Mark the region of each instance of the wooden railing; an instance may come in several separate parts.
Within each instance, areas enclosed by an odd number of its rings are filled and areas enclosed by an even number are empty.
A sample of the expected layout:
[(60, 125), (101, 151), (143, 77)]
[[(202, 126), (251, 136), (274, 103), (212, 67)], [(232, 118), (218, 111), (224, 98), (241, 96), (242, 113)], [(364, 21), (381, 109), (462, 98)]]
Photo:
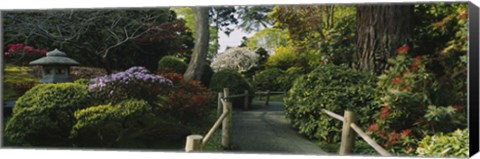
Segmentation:
[(265, 105), (269, 105), (270, 95), (277, 94), (287, 94), (287, 91), (272, 91), (269, 90), (265, 91), (259, 91), (255, 92), (255, 95), (261, 95), (259, 96), (261, 100), (261, 97), (265, 95), (266, 97)]
[[(223, 112), (216, 121), (212, 127), (204, 137), (201, 135), (196, 134), (187, 136), (185, 148), (186, 153), (187, 152), (198, 151), (202, 151), (204, 146), (206, 145), (209, 140), (213, 135), (218, 128), (222, 125), (221, 146), (225, 149), (231, 148), (230, 147), (230, 135), (232, 112), (232, 104), (228, 99), (229, 95), (229, 91), (228, 88), (224, 88), (223, 93), (222, 95), (219, 95), (219, 105), (223, 107)], [(227, 97), (228, 98), (223, 98), (223, 97)]]
[[(254, 97), (258, 95), (261, 95), (258, 97), (266, 96), (266, 98), (265, 105), (269, 105), (270, 95), (279, 94), (285, 94), (288, 92), (286, 91), (268, 91), (270, 90), (264, 91), (258, 91), (254, 93), (256, 94), (250, 95), (249, 94), (248, 90), (244, 90), (244, 93), (235, 95), (231, 95), (225, 98), (228, 98), (226, 99), (240, 98), (244, 98), (244, 104), (243, 108), (244, 110), (248, 110), (249, 108), (249, 102), (248, 104), (249, 99)], [(217, 116), (220, 116), (221, 114), (222, 104), (221, 99), (224, 98), (224, 94), (219, 92), (218, 95)]]
[(344, 112), (344, 116), (339, 115), (325, 109), (322, 109), (322, 111), (333, 118), (334, 118), (343, 122), (342, 133), (341, 143), (339, 153), (341, 155), (346, 155), (351, 154), (354, 147), (355, 137), (356, 133), (379, 153), (383, 156), (391, 156), (391, 154), (387, 152), (384, 148), (379, 145), (372, 139), (363, 131), (359, 127), (356, 123), (357, 119), (355, 113), (348, 110)]

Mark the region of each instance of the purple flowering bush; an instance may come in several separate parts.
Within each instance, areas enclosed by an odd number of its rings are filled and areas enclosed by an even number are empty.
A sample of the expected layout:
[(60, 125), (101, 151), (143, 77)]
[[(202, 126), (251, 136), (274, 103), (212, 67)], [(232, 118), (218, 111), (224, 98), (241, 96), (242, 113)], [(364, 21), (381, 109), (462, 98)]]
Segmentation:
[(161, 76), (152, 74), (144, 67), (134, 66), (123, 72), (119, 72), (114, 74), (98, 77), (91, 80), (91, 84), (89, 85), (89, 89), (94, 99), (108, 103), (118, 103), (124, 100), (129, 99), (142, 99), (147, 101), (151, 103), (154, 103), (159, 95), (166, 95), (168, 88), (173, 87), (172, 81)]

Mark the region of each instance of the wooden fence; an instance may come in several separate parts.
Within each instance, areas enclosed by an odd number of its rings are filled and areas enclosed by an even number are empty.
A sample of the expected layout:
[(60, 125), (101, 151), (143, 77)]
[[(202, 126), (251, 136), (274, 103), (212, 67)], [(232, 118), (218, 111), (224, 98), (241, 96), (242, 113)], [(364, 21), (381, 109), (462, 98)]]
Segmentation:
[(383, 156), (391, 156), (391, 154), (389, 153), (372, 139), (356, 124), (357, 118), (355, 113), (348, 110), (344, 112), (344, 116), (339, 115), (325, 109), (322, 109), (322, 111), (331, 117), (332, 117), (343, 122), (342, 132), (341, 143), (339, 153), (341, 155), (346, 155), (351, 154), (354, 147), (355, 137), (356, 133), (379, 153)]
[(260, 95), (259, 97), (261, 100), (262, 96), (266, 96), (266, 99), (265, 103), (266, 101), (265, 105), (269, 105), (270, 95), (277, 94), (287, 94), (287, 91), (272, 91), (269, 90), (265, 91), (259, 91), (255, 92), (255, 95)]
[[(255, 97), (255, 96), (259, 96), (261, 98), (262, 96), (266, 96), (266, 98), (265, 105), (269, 105), (270, 95), (279, 94), (285, 94), (288, 92), (286, 91), (268, 91), (270, 90), (264, 91), (258, 91), (253, 94), (254, 95), (249, 95), (249, 94), (248, 90), (244, 90), (244, 93), (235, 95), (231, 95), (225, 98), (229, 99), (238, 98), (244, 98), (244, 101), (249, 101), (249, 99)], [(221, 99), (224, 98), (224, 94), (219, 92), (218, 95), (217, 116), (220, 116), (222, 107), (222, 104)], [(243, 110), (248, 110), (249, 108), (249, 104), (248, 102), (244, 102)]]
[(244, 98), (244, 105), (243, 109), (248, 111), (249, 107), (248, 102), (250, 98), (252, 98), (256, 95), (264, 95), (267, 97), (266, 104), (267, 106), (269, 102), (270, 95), (277, 94), (285, 94), (287, 91), (281, 91), (273, 92), (268, 90), (263, 92), (256, 92), (252, 95), (249, 95), (248, 89), (243, 92), (245, 93), (234, 95), (229, 95), (229, 88), (224, 88), (223, 92), (218, 92), (217, 114), (218, 118), (212, 127), (205, 136), (200, 135), (196, 134), (187, 136), (186, 144), (185, 149), (186, 152), (198, 151), (202, 151), (204, 147), (208, 141), (218, 128), (222, 125), (222, 135), (221, 143), (222, 147), (227, 149), (230, 148), (230, 134), (232, 113), (233, 109), (232, 108), (232, 104), (230, 100), (234, 98)]
[[(226, 149), (230, 148), (230, 134), (232, 119), (232, 104), (228, 99), (229, 95), (229, 91), (228, 88), (224, 88), (223, 94), (218, 98), (219, 100), (219, 105), (223, 106), (223, 112), (219, 117), (212, 127), (204, 137), (201, 135), (196, 134), (187, 136), (185, 148), (186, 153), (187, 152), (198, 151), (202, 151), (204, 146), (206, 145), (208, 141), (219, 127), (222, 125), (221, 146)], [(228, 98), (223, 98), (223, 97), (227, 97)]]

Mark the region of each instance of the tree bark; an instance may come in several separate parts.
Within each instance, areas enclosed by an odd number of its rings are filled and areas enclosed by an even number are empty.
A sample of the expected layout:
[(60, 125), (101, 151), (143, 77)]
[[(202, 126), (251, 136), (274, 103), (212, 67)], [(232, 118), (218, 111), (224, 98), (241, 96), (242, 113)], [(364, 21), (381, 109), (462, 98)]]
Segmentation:
[(387, 59), (395, 55), (395, 50), (405, 44), (408, 44), (410, 41), (412, 30), (413, 9), (413, 5), (399, 4), (401, 5), (361, 5), (357, 6), (356, 21), (357, 19), (357, 51), (354, 57), (355, 61), (353, 67), (357, 70), (367, 72), (373, 72), (380, 75), (388, 66), (387, 63)]
[(189, 65), (184, 75), (185, 78), (188, 79), (197, 80), (201, 80), (201, 79), (203, 72), (203, 66), (205, 63), (208, 52), (209, 34), (209, 19), (208, 12), (209, 8), (205, 7), (195, 7), (194, 9), (196, 16), (196, 35), (195, 44), (191, 60), (190, 59)]

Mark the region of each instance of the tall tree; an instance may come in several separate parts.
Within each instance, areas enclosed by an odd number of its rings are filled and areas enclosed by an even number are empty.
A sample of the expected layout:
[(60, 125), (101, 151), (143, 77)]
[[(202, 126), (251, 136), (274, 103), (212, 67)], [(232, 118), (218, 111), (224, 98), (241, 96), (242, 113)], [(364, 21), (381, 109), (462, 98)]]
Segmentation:
[(412, 31), (413, 9), (413, 5), (403, 4), (398, 5), (361, 5), (357, 6), (357, 51), (354, 57), (356, 61), (353, 66), (356, 70), (363, 71), (371, 71), (377, 74), (381, 73), (387, 66), (387, 59), (391, 57), (395, 54), (395, 49), (409, 43), (413, 29)]
[(273, 21), (268, 16), (269, 13), (273, 11), (273, 6), (240, 6), (242, 7), (237, 7), (237, 12), (238, 16), (241, 21), (238, 27), (249, 33), (253, 31), (258, 31), (271, 25), (272, 25)]
[(204, 64), (205, 64), (208, 51), (209, 37), (209, 13), (208, 15), (209, 8), (205, 7), (194, 7), (195, 14), (197, 26), (196, 24), (196, 35), (195, 44), (191, 60), (190, 61), (187, 70), (184, 75), (185, 79), (201, 80), (203, 72)]
[[(238, 22), (237, 18), (233, 15), (237, 12), (234, 6), (228, 7), (210, 7), (208, 13), (209, 11), (209, 22), (210, 27), (209, 47), (207, 57), (208, 60), (210, 60), (216, 55), (218, 50), (220, 46), (218, 40), (220, 31), (228, 35), (235, 29), (230, 26), (237, 24)], [(175, 12), (179, 14), (186, 22), (186, 26), (192, 31), (195, 39), (196, 28), (195, 13), (192, 7), (181, 7), (179, 8), (172, 8)]]

